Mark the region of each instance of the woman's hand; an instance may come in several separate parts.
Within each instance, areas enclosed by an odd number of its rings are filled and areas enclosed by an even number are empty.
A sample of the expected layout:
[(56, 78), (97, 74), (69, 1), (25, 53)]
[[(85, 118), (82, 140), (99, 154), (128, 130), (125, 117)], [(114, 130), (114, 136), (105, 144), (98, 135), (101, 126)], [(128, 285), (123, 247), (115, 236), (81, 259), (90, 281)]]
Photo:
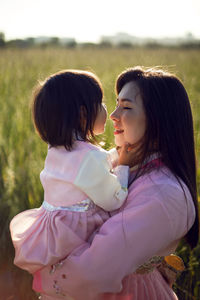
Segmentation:
[(127, 166), (132, 167), (133, 165), (134, 160), (135, 156), (135, 150), (132, 145), (128, 144), (130, 143), (125, 143), (123, 146), (117, 149), (119, 156), (118, 165), (129, 165)]

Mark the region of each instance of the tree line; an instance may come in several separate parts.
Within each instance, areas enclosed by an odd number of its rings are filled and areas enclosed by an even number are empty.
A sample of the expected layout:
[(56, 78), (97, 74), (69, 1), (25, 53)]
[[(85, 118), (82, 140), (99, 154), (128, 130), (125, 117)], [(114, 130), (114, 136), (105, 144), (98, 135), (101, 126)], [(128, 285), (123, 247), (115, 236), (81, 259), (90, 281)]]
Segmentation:
[(106, 41), (102, 40), (98, 43), (94, 43), (90, 42), (79, 43), (73, 38), (67, 38), (63, 39), (58, 37), (46, 37), (40, 38), (28, 37), (24, 39), (19, 39), (21, 38), (16, 39), (6, 40), (4, 32), (0, 32), (0, 49), (7, 48), (45, 48), (49, 47), (64, 48), (76, 48), (80, 47), (85, 48), (111, 48), (115, 47), (122, 48), (135, 48), (142, 47), (154, 49), (159, 48), (175, 48), (196, 49), (200, 49), (200, 40), (190, 41), (181, 42), (174, 45), (164, 45), (158, 41), (153, 41), (145, 43), (141, 45), (132, 43), (128, 41), (120, 41), (116, 44), (113, 44), (112, 41)]

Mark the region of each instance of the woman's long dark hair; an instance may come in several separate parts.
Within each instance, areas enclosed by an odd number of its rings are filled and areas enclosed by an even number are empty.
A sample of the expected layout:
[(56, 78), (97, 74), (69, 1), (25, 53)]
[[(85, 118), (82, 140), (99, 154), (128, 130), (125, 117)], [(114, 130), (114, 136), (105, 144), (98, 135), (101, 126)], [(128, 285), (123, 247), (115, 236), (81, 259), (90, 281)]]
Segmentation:
[(195, 222), (185, 237), (186, 240), (193, 249), (198, 243), (199, 230), (198, 207), (197, 195), (196, 174), (196, 165), (194, 139), (193, 122), (192, 114), (190, 104), (186, 90), (180, 80), (174, 75), (164, 71), (155, 69), (150, 69), (146, 70), (140, 67), (135, 67), (124, 71), (119, 76), (116, 83), (116, 90), (118, 95), (123, 87), (128, 82), (134, 81), (139, 87), (146, 115), (146, 131), (139, 150), (140, 164), (149, 154), (149, 148), (161, 154), (163, 163), (167, 166), (176, 177), (181, 185), (180, 179), (186, 184), (192, 196), (196, 212)]

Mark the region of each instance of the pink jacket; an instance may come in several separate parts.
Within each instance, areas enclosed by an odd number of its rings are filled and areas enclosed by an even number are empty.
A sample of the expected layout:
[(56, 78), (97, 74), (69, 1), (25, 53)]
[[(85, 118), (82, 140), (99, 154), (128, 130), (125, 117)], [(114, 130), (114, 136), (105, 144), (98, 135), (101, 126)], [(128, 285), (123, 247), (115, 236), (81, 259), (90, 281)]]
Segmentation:
[[(113, 167), (112, 165), (115, 158), (112, 150), (108, 152), (101, 148), (83, 141), (75, 141), (72, 151), (67, 151), (63, 146), (54, 148), (55, 147), (49, 148), (45, 162), (45, 166), (40, 175), (41, 181), (44, 188), (44, 201), (54, 206), (70, 206), (78, 203), (85, 199), (90, 198), (95, 204), (108, 211), (114, 210), (120, 207), (123, 203), (127, 196), (127, 182), (124, 188), (118, 176), (110, 172)], [(124, 169), (125, 168), (126, 181), (128, 181), (128, 166), (120, 166)]]
[[(126, 276), (135, 272), (138, 267), (155, 255), (165, 256), (174, 252), (180, 240), (188, 231), (192, 225), (195, 219), (195, 210), (191, 196), (187, 187), (183, 184), (186, 194), (186, 198), (178, 182), (168, 169), (163, 167), (159, 170), (155, 170), (141, 177), (132, 183), (129, 189), (128, 197), (122, 208), (111, 218), (103, 224), (99, 231), (95, 236), (91, 245), (85, 243), (77, 249), (65, 260), (60, 263), (54, 273), (50, 275), (49, 272), (50, 268), (45, 268), (35, 275), (33, 286), (34, 289), (40, 291), (47, 296), (41, 299), (57, 299), (56, 295), (66, 294), (66, 299), (86, 300), (103, 299), (176, 299), (172, 294), (172, 290), (163, 282), (161, 284), (163, 291), (159, 291), (158, 276), (158, 272), (152, 272), (145, 287), (148, 295), (148, 287), (151, 294), (154, 286), (154, 293), (160, 293), (164, 295), (164, 290), (169, 297), (150, 296), (141, 296), (144, 291), (142, 287), (147, 281), (147, 277), (142, 277), (142, 283), (136, 283), (140, 275), (134, 275), (131, 284), (136, 291), (138, 288), (138, 297), (117, 297), (117, 295), (123, 295), (127, 281)], [(114, 293), (105, 298), (103, 293)]]
[(49, 148), (45, 162), (45, 166), (41, 174), (41, 181), (44, 188), (44, 202), (40, 208), (30, 209), (20, 213), (13, 218), (10, 224), (11, 237), (15, 248), (15, 256), (14, 263), (19, 267), (33, 273), (47, 265), (51, 265), (64, 258), (75, 249), (90, 237), (93, 232), (103, 224), (108, 218), (109, 214), (105, 210), (115, 210), (121, 206), (124, 202), (128, 193), (127, 187), (129, 170), (129, 166), (117, 166), (118, 174), (110, 172), (114, 162), (118, 156), (116, 150), (106, 151), (89, 143), (81, 141), (75, 141), (73, 147), (73, 151), (68, 151), (63, 147)]

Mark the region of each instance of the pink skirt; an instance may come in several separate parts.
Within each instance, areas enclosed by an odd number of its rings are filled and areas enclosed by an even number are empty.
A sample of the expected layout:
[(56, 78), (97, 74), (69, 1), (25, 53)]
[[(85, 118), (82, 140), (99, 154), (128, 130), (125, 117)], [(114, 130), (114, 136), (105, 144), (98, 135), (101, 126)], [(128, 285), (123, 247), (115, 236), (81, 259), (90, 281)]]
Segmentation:
[(118, 294), (106, 294), (97, 300), (107, 300), (179, 300), (171, 288), (168, 284), (164, 279), (157, 269), (149, 273), (145, 274), (132, 274), (126, 277), (123, 282), (123, 291)]
[[(128, 276), (123, 280), (123, 288), (121, 292), (116, 294), (108, 293), (100, 295), (92, 299), (87, 300), (179, 300), (175, 294), (172, 289), (164, 279), (157, 269), (155, 269), (151, 272), (146, 274), (137, 274), (135, 273)], [(55, 287), (45, 292), (48, 294), (41, 294), (39, 299), (44, 300), (57, 300), (61, 299), (72, 300), (83, 300), (81, 299), (74, 299), (68, 295), (62, 295), (62, 291), (64, 291), (64, 287), (57, 285), (57, 295), (56, 292)], [(52, 284), (49, 282), (50, 286)]]
[(10, 225), (11, 236), (15, 249), (15, 255), (14, 264), (23, 269), (31, 273), (34, 273), (45, 266), (53, 264), (68, 256), (72, 251), (83, 243), (109, 218), (109, 214), (100, 208), (93, 204), (83, 212), (75, 211), (71, 211), (60, 209), (52, 211), (44, 208), (43, 206), (37, 209), (32, 209), (22, 212), (13, 218)]

